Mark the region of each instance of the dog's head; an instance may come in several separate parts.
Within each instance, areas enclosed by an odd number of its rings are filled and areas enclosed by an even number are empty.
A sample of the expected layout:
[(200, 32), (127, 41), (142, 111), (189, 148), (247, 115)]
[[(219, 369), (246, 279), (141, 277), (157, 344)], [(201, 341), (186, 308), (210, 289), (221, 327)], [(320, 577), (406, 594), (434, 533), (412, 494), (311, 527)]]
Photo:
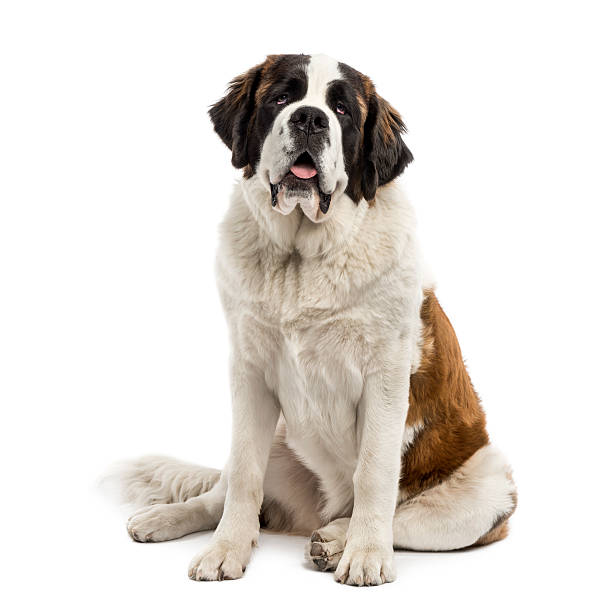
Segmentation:
[(316, 223), (324, 221), (336, 197), (344, 192), (357, 204), (363, 197), (368, 201), (374, 200), (377, 188), (396, 178), (414, 158), (402, 139), (405, 127), (398, 112), (377, 94), (371, 80), (352, 68), (325, 56), (291, 55), (275, 55), (233, 80), (226, 95), (210, 109), (210, 115), (217, 133), (232, 151), (232, 162), (235, 167), (244, 168), (245, 179), (257, 175), (266, 188), (270, 188), (272, 207), (281, 214), (289, 214), (298, 205), (309, 219)]

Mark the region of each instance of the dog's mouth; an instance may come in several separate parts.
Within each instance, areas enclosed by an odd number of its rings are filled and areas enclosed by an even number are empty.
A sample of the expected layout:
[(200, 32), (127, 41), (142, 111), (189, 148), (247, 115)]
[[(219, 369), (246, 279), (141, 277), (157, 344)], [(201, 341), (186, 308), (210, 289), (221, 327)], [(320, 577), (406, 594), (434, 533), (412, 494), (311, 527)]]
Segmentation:
[(295, 162), (290, 168), (290, 172), (299, 179), (304, 180), (308, 180), (313, 178), (319, 173), (312, 158), (308, 152), (304, 152), (299, 156)]
[(308, 152), (303, 152), (296, 159), (280, 182), (271, 185), (272, 207), (282, 214), (290, 214), (298, 205), (309, 219), (315, 222), (321, 222), (329, 209), (331, 195), (323, 192), (319, 185), (318, 170), (315, 162)]

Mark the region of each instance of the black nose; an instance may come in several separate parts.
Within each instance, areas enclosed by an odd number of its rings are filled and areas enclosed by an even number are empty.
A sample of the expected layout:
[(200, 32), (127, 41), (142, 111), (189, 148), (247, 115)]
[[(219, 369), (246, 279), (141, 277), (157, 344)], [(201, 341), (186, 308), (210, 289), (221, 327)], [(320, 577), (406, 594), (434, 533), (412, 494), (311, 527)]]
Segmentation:
[(294, 124), (296, 128), (306, 133), (307, 135), (319, 133), (327, 130), (329, 126), (328, 118), (323, 110), (317, 108), (312, 106), (304, 106), (295, 110), (290, 117), (290, 121)]

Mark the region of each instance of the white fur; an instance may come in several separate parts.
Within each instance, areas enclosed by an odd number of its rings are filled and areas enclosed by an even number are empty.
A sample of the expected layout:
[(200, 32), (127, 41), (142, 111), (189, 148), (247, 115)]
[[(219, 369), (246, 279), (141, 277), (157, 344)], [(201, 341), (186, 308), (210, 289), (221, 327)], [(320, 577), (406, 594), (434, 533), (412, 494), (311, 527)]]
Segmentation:
[(147, 455), (134, 460), (121, 462), (114, 465), (102, 480), (102, 484), (107, 492), (112, 493), (119, 499), (135, 508), (140, 508), (153, 504), (166, 504), (174, 502), (181, 502), (201, 494), (211, 489), (220, 478), (220, 470), (208, 468), (202, 468), (198, 472), (198, 466), (169, 457), (156, 455)]

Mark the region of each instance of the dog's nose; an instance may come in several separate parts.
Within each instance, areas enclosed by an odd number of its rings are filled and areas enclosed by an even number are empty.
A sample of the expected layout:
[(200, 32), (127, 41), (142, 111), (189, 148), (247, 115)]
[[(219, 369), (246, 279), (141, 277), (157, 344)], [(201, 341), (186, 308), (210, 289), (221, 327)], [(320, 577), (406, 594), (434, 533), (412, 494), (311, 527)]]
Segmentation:
[(294, 124), (296, 128), (304, 132), (308, 135), (322, 132), (328, 129), (329, 125), (328, 118), (323, 110), (312, 106), (303, 106), (295, 110), (290, 117), (290, 121)]

